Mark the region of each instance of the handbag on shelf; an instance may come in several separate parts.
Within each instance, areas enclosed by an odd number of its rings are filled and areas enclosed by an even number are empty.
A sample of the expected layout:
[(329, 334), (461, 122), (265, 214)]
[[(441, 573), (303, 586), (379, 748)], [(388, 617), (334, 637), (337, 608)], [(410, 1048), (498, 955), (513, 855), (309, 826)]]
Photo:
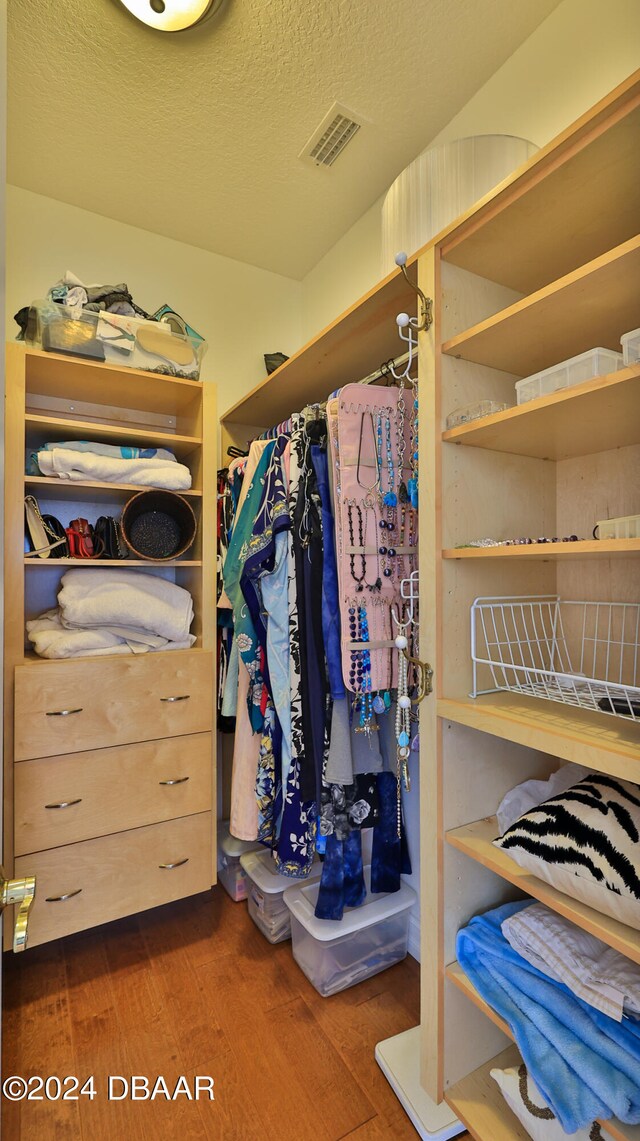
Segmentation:
[(69, 548), (66, 532), (62, 524), (55, 516), (46, 513), (42, 515), (37, 499), (33, 496), (29, 495), (25, 497), (25, 528), (26, 538), (31, 549), (25, 551), (25, 557), (54, 558), (69, 557)]
[(100, 516), (96, 521), (94, 528), (94, 536), (104, 544), (104, 551), (101, 557), (116, 560), (128, 558), (128, 550), (122, 539), (119, 521), (111, 516)]
[(93, 528), (86, 519), (80, 517), (71, 521), (66, 530), (71, 558), (97, 559), (104, 556), (105, 545), (101, 537), (96, 535)]

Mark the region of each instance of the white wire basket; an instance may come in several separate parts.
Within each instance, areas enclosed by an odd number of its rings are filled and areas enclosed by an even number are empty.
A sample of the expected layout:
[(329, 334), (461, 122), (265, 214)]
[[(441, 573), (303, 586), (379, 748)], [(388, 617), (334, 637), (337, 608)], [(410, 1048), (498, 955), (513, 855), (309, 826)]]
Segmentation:
[[(562, 600), (556, 596), (546, 596), (476, 598), (471, 608), (471, 651), (473, 666), (473, 696), (505, 690), (640, 721), (640, 690), (638, 683), (640, 603), (583, 602)], [(486, 667), (494, 683), (492, 688), (480, 689), (478, 680), (480, 667)]]

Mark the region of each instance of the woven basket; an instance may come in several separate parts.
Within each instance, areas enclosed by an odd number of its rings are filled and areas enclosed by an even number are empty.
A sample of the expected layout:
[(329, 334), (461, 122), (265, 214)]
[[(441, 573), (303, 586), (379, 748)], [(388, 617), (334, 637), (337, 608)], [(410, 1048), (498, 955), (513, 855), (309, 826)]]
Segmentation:
[(196, 538), (197, 522), (192, 508), (187, 500), (175, 492), (163, 490), (149, 490), (137, 493), (128, 500), (123, 510), (121, 521), (122, 534), (127, 545), (136, 556), (144, 560), (161, 561), (176, 559), (190, 548)]

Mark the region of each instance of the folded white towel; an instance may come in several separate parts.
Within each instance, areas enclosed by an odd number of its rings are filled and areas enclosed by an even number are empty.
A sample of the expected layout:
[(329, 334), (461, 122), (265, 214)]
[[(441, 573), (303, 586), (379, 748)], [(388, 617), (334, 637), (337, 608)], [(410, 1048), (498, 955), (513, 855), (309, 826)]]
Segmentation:
[(38, 467), (43, 475), (68, 480), (93, 480), (105, 482), (118, 482), (171, 490), (188, 490), (191, 486), (191, 472), (186, 466), (177, 462), (156, 458), (119, 459), (90, 452), (81, 452), (66, 448), (54, 448), (50, 450), (41, 450), (37, 456)]
[(154, 643), (135, 640), (132, 636), (125, 637), (106, 627), (99, 627), (91, 630), (69, 629), (62, 625), (60, 618), (60, 610), (55, 608), (26, 623), (28, 637), (38, 655), (50, 659), (141, 653), (159, 650), (184, 649), (190, 648), (194, 640), (191, 636), (182, 642), (174, 642), (158, 637)]
[(124, 633), (133, 638), (142, 633), (157, 635), (170, 641), (194, 641), (189, 632), (193, 617), (193, 605), (191, 596), (187, 590), (156, 575), (134, 570), (99, 568), (71, 569), (63, 575), (58, 598), (62, 624), (68, 628), (90, 629), (97, 627), (116, 628), (119, 635)]
[(640, 1016), (640, 967), (597, 938), (541, 904), (537, 903), (523, 909), (502, 923), (502, 933), (514, 950), (527, 961), (549, 977), (566, 985), (575, 995), (613, 1019), (621, 1022), (624, 1012)]

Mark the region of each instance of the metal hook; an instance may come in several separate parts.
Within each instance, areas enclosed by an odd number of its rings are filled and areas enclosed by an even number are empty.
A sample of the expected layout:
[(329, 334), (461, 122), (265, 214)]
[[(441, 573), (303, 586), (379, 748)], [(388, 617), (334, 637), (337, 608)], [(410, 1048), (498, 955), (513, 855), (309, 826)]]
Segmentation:
[(433, 321), (432, 302), (432, 298), (427, 298), (418, 285), (411, 280), (406, 269), (407, 255), (403, 252), (399, 252), (395, 257), (395, 263), (401, 270), (408, 284), (418, 297), (420, 304), (420, 319), (413, 319), (412, 323), (416, 331), (427, 331), (430, 327)]

